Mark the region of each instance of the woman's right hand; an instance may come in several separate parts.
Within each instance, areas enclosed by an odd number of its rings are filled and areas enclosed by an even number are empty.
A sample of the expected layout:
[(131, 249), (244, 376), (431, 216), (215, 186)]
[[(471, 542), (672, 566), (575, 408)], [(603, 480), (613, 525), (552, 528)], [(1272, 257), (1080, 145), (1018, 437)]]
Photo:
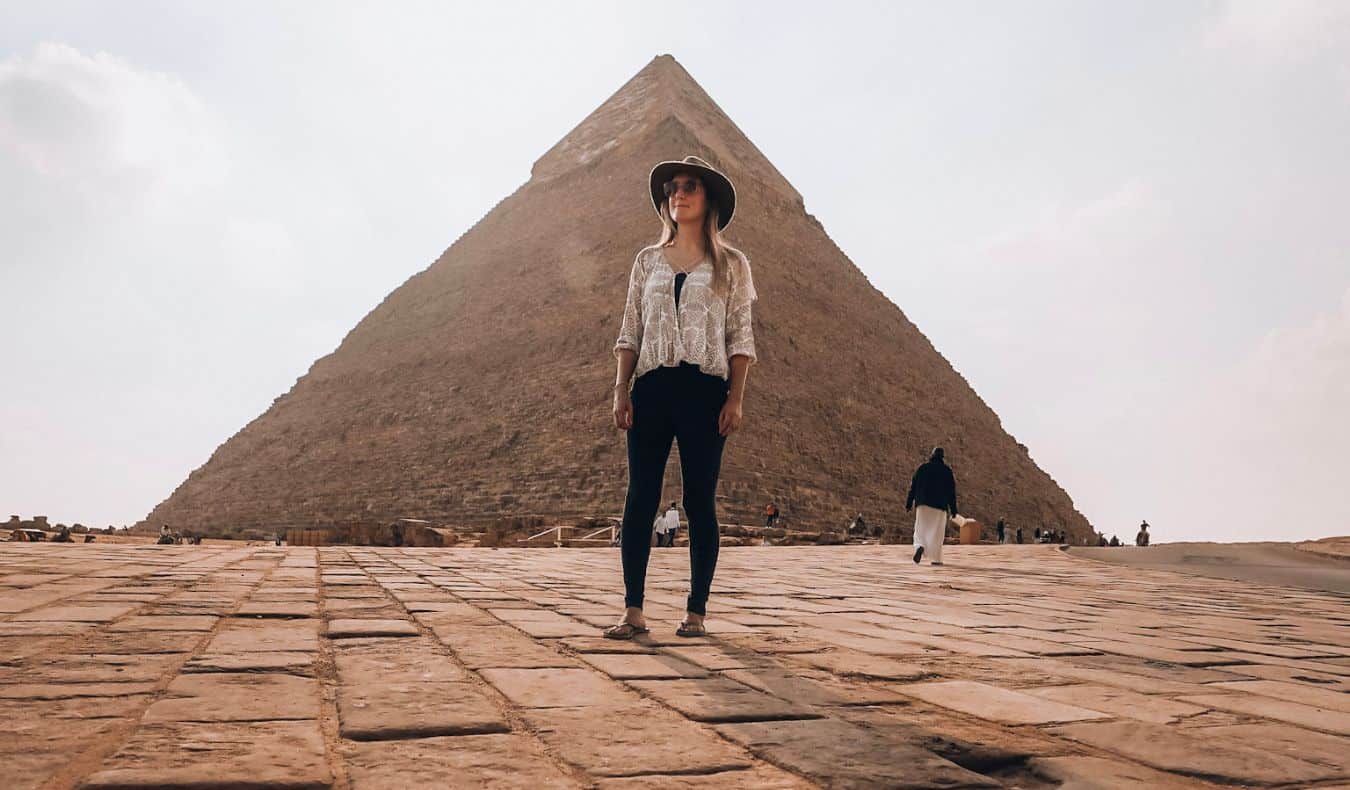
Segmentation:
[(628, 389), (616, 387), (614, 396), (613, 415), (616, 428), (622, 430), (629, 430), (633, 424), (633, 407)]

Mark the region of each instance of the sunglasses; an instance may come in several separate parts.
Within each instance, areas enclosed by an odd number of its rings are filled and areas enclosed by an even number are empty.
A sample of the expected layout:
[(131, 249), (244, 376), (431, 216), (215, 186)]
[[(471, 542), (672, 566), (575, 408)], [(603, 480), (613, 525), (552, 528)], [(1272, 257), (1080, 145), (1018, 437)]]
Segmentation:
[(666, 182), (663, 186), (664, 193), (668, 197), (674, 196), (677, 192), (681, 192), (687, 195), (694, 195), (702, 185), (701, 181), (694, 179), (686, 179), (684, 180), (673, 180)]

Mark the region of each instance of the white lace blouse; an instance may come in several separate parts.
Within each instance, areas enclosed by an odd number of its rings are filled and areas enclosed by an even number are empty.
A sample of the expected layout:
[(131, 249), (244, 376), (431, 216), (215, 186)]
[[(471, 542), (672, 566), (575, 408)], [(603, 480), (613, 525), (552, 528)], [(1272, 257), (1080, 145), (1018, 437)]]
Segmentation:
[(681, 361), (699, 365), (702, 372), (729, 379), (728, 358), (740, 354), (756, 362), (752, 323), (751, 304), (757, 298), (748, 261), (744, 256), (734, 252), (730, 253), (731, 283), (724, 298), (718, 298), (712, 289), (713, 265), (707, 259), (690, 271), (681, 289), (679, 306), (675, 301), (675, 272), (666, 259), (663, 248), (653, 245), (639, 251), (632, 267), (623, 318), (614, 353), (627, 349), (639, 353), (633, 380), (659, 366), (677, 366)]

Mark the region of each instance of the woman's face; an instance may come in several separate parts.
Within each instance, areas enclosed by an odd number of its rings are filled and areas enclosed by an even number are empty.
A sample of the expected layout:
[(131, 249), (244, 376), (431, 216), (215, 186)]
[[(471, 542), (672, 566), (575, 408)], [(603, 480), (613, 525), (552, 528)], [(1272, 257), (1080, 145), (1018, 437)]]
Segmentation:
[[(699, 228), (707, 211), (707, 192), (699, 177), (695, 173), (681, 172), (672, 177), (671, 184), (676, 188), (669, 192), (668, 205), (670, 215), (677, 225), (686, 225)], [(692, 184), (694, 188), (692, 192), (687, 191)]]

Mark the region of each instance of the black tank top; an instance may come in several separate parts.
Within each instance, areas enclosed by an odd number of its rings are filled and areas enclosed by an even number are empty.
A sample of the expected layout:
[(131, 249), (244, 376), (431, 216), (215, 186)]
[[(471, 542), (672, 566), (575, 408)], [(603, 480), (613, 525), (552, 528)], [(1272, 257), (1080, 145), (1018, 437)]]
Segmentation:
[(678, 305), (681, 291), (688, 273), (681, 272), (676, 274), (675, 279), (675, 300), (678, 307)]

